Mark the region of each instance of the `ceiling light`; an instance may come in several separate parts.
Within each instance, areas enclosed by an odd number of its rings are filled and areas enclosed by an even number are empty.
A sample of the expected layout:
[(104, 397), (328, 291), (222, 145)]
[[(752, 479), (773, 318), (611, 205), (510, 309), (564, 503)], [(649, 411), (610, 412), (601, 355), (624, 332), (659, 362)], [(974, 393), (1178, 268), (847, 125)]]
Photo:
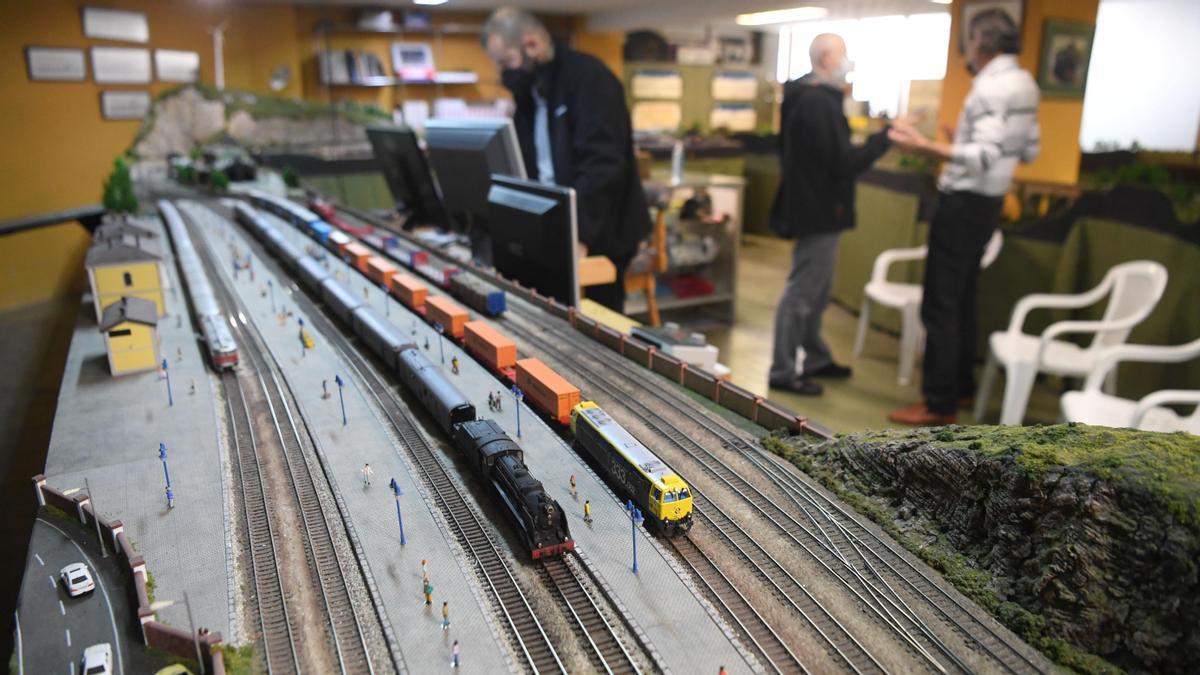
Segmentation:
[(930, 0), (931, 3), (942, 5), (948, 5), (952, 4), (953, 0)]
[(736, 24), (743, 26), (758, 26), (785, 23), (790, 23), (818, 19), (827, 16), (828, 10), (823, 7), (813, 6), (808, 6), (788, 9), (775, 10), (741, 14), (736, 17)]
[(446, 4), (449, 0), (413, 0), (414, 4), (419, 5), (431, 6), (438, 5)]

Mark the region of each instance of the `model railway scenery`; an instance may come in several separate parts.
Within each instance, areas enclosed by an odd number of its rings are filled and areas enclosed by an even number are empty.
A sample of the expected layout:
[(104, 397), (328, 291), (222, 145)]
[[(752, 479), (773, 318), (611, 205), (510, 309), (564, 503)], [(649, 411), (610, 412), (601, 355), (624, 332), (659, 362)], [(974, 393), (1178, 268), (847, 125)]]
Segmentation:
[[(0, 1), (8, 161), (0, 219), (1, 433), (6, 525), (0, 537), (0, 657), (16, 675), (504, 674), (1089, 675), (1200, 673), (1200, 133), (1200, 3), (1193, 0), (962, 0), (656, 1), (300, 0)], [(1171, 63), (1122, 74), (1121, 63)]]

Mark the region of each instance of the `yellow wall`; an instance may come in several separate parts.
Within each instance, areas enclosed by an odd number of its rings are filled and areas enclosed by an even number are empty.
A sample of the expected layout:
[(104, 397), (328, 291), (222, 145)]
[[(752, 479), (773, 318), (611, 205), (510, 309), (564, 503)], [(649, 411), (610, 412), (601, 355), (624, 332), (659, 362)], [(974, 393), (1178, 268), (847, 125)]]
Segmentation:
[[(159, 264), (154, 262), (142, 262), (128, 265), (111, 265), (94, 267), (92, 271), (93, 291), (96, 299), (97, 319), (99, 320), (105, 307), (114, 302), (119, 301), (122, 296), (139, 297), (155, 303), (157, 314), (161, 317), (165, 315), (165, 306), (160, 281), (160, 271)], [(127, 286), (124, 282), (124, 273), (130, 273), (132, 284)]]
[[(123, 322), (113, 327), (105, 336), (111, 370), (113, 375), (117, 375), (157, 368), (158, 362), (155, 329), (147, 325), (131, 322)], [(112, 336), (112, 331), (131, 330), (130, 336)]]
[[(1080, 156), (1079, 139), (1083, 101), (1042, 98), (1038, 114), (1041, 130), (1041, 154), (1033, 164), (1019, 166), (1016, 173), (1017, 179), (1073, 184), (1077, 181)], [(1022, 66), (1036, 76), (1040, 54), (1045, 19), (1050, 18), (1095, 23), (1099, 0), (1024, 0), (1023, 49), (1018, 58)], [(959, 50), (960, 17), (963, 0), (955, 0), (952, 9), (952, 26), (946, 77), (943, 84), (938, 128), (952, 127), (956, 124), (964, 99), (970, 88), (972, 78), (966, 70), (963, 57)]]

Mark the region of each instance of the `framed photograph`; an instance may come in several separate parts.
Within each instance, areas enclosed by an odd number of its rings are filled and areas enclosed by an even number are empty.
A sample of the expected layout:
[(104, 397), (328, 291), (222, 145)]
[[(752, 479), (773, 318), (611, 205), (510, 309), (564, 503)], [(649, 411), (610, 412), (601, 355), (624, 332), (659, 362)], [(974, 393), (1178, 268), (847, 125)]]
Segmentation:
[(1038, 73), (1038, 82), (1041, 90), (1046, 96), (1056, 98), (1083, 99), (1095, 29), (1094, 24), (1052, 19), (1046, 19), (1045, 24)]
[(26, 55), (28, 78), (33, 81), (86, 81), (86, 67), (83, 49), (27, 46), (25, 50)]
[(145, 13), (139, 12), (97, 7), (82, 7), (82, 13), (84, 36), (91, 38), (95, 38), (142, 43), (148, 42), (149, 38), (148, 20)]
[(200, 58), (198, 53), (194, 52), (160, 49), (155, 49), (154, 53), (155, 71), (158, 80), (164, 82), (174, 82), (193, 83), (199, 81)]
[(149, 50), (138, 48), (106, 47), (91, 47), (91, 57), (94, 80), (100, 84), (147, 84), (151, 82), (151, 62)]
[(965, 55), (970, 23), (974, 16), (985, 10), (996, 8), (1003, 10), (1012, 18), (1017, 28), (1018, 34), (1023, 34), (1024, 0), (966, 0), (961, 7), (959, 39), (960, 52)]
[(151, 97), (149, 92), (141, 91), (102, 91), (101, 96), (101, 110), (103, 119), (110, 120), (129, 120), (145, 118), (151, 107)]

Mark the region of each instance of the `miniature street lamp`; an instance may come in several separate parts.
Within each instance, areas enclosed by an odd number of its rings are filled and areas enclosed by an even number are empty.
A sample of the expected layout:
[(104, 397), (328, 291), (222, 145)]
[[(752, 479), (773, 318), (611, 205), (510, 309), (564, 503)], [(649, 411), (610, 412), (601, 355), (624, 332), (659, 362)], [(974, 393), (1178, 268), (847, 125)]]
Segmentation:
[(435, 323), (435, 329), (439, 337), (438, 338), (440, 353), (440, 360), (443, 366), (445, 362), (444, 355), (444, 345), (442, 339), (442, 337), (444, 330), (443, 326), (439, 323)]
[[(204, 675), (206, 671), (199, 643), (199, 634), (196, 630), (191, 608), (186, 590), (184, 591), (182, 601), (186, 608), (194, 645), (201, 675)], [(176, 604), (175, 600), (158, 600), (150, 604), (150, 609), (156, 612)]]
[(167, 449), (164, 442), (160, 442), (159, 449), (159, 458), (162, 461), (166, 484), (169, 488), (171, 484), (167, 461)]
[(390, 304), (388, 301), (388, 290), (386, 284), (381, 284), (380, 288), (383, 294), (383, 301), (385, 308), (385, 316), (390, 317)]
[(98, 508), (95, 502), (93, 493), (90, 488), (90, 483), (85, 476), (85, 489), (91, 502), (93, 518), (96, 528), (96, 533), (103, 558), (107, 558), (107, 553), (99, 522), (99, 513)]
[(347, 419), (344, 404), (343, 390), (344, 382), (340, 377), (340, 375), (335, 375), (335, 382), (338, 388), (339, 395), (339, 399), (341, 406), (341, 410), (343, 418), (343, 426), (347, 426)]
[(165, 375), (166, 385), (168, 395), (169, 407), (173, 407), (173, 398), (171, 390), (170, 380), (168, 366), (168, 359), (164, 358), (162, 361), (162, 367)]
[(397, 514), (399, 523), (400, 537), (400, 542), (401, 546), (405, 546), (406, 542), (401, 509), (400, 498), (402, 493), (399, 484), (393, 476), (389, 485), (393, 491), (395, 499)]
[(268, 278), (267, 283), (269, 289), (271, 305), (272, 309), (272, 313), (276, 313), (275, 304), (273, 293), (273, 281)]
[(514, 384), (512, 388), (512, 392), (514, 395), (516, 402), (515, 408), (516, 410), (516, 416), (517, 434), (518, 438), (521, 438), (520, 414), (520, 409), (523, 398), (523, 393), (519, 387)]
[(634, 574), (638, 573), (636, 538), (636, 527), (642, 523), (644, 519), (640, 510), (633, 504), (632, 500), (627, 500), (626, 509), (630, 516), (631, 520), (631, 535), (633, 555), (633, 561), (632, 570)]
[(301, 317), (298, 318), (299, 330), (299, 338), (302, 348), (302, 357), (306, 357), (307, 346), (304, 337), (304, 319)]

